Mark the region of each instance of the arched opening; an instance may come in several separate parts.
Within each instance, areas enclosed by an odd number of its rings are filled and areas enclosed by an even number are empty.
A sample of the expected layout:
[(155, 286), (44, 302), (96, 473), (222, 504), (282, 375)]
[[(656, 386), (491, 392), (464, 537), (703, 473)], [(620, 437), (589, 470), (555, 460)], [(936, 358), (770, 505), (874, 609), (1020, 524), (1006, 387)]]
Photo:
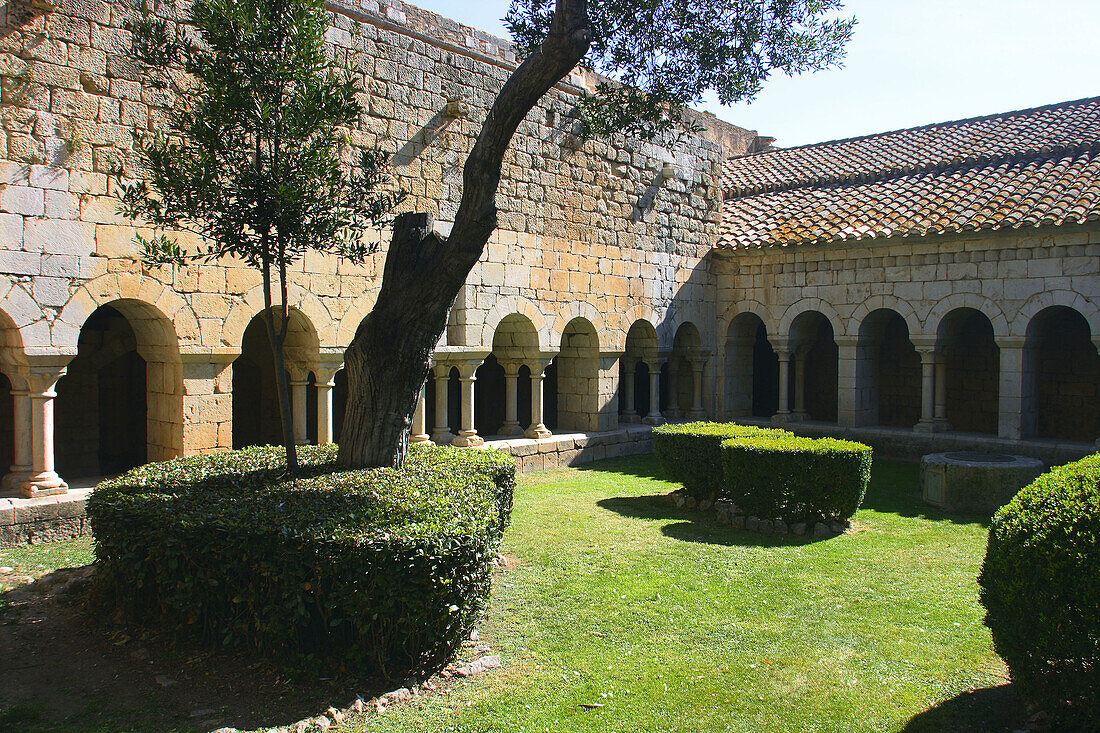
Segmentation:
[(599, 343), (595, 328), (586, 318), (575, 318), (568, 323), (562, 334), (559, 354), (556, 358), (556, 409), (551, 413), (548, 407), (548, 415), (555, 415), (562, 431), (577, 432), (595, 431), (599, 429)]
[(345, 369), (341, 368), (334, 375), (332, 419), (333, 421), (333, 441), (338, 443), (341, 435), (345, 414), (348, 396), (347, 373)]
[[(651, 386), (650, 373), (658, 358), (658, 342), (655, 328), (648, 320), (640, 319), (632, 324), (627, 334), (623, 356), (620, 360), (619, 388), (618, 401), (621, 422), (638, 422), (654, 411), (650, 394)], [(629, 388), (623, 387), (629, 381)]]
[[(497, 435), (503, 432), (509, 435), (521, 434), (531, 423), (531, 390), (530, 365), (542, 357), (537, 333), (529, 318), (520, 314), (514, 313), (507, 316), (497, 325), (492, 342), (492, 352), (478, 370), (478, 381), (475, 385), (475, 427), (481, 435)], [(554, 387), (552, 376), (548, 368), (543, 383), (543, 423), (548, 427), (556, 421), (552, 409), (552, 399), (547, 399), (547, 395)], [(505, 426), (509, 412), (507, 385), (508, 374), (514, 374), (516, 381), (516, 405), (512, 406), (516, 411), (518, 425)], [(524, 404), (528, 407), (524, 417), (520, 408)], [(482, 383), (483, 372), (487, 381)]]
[(937, 334), (937, 353), (943, 364), (946, 419), (955, 431), (996, 434), (998, 428), (999, 350), (995, 342), (992, 324), (984, 314), (972, 308), (958, 308), (948, 313), (940, 322)]
[(895, 311), (886, 308), (873, 311), (860, 324), (856, 371), (857, 409), (856, 425), (878, 425), (910, 428), (919, 421), (921, 408), (921, 359), (910, 341), (908, 327), (903, 317)]
[[(246, 329), (242, 340), (241, 355), (234, 361), (232, 375), (233, 407), (233, 445), (235, 449), (256, 445), (281, 445), (283, 441), (277, 383), (273, 355), (262, 312), (253, 318)], [(291, 308), (283, 354), (289, 375), (296, 372), (306, 375), (317, 360), (319, 351), (317, 334), (309, 320), (298, 310)], [(291, 386), (291, 401), (294, 402), (293, 389), (302, 389), (305, 393), (306, 425), (308, 437), (310, 423), (314, 426), (314, 441), (316, 437), (316, 389), (309, 390), (308, 377), (299, 387)], [(343, 409), (346, 404), (346, 373), (342, 404), (336, 407), (337, 395), (334, 399), (334, 431), (338, 436), (337, 423), (342, 427)]]
[(679, 326), (674, 336), (672, 349), (662, 369), (662, 400), (666, 416), (672, 419), (677, 419), (689, 416), (696, 418), (701, 416), (692, 413), (695, 404), (694, 381), (694, 372), (697, 362), (702, 358), (701, 349), (701, 337), (697, 328), (692, 322), (685, 322)]
[[(12, 392), (18, 367), (23, 361), (21, 342), (17, 328), (5, 312), (0, 311), (0, 476), (6, 475), (15, 463), (15, 406)], [(18, 486), (13, 484), (16, 476), (4, 481), (0, 491), (0, 496), (17, 494)], [(29, 430), (29, 425), (24, 425), (23, 430)]]
[(1092, 342), (1089, 324), (1080, 313), (1070, 307), (1052, 306), (1036, 314), (1028, 324), (1024, 368), (1025, 396), (1023, 429), (1025, 437), (1093, 442), (1100, 434), (1100, 355)]
[(12, 393), (12, 384), (7, 375), (0, 373), (0, 475), (5, 474), (14, 463), (15, 452), (14, 445), (15, 438), (14, 423), (14, 403)]
[(790, 344), (792, 363), (789, 373), (789, 386), (793, 411), (796, 415), (818, 421), (833, 422), (837, 420), (838, 374), (838, 351), (831, 322), (821, 312), (808, 311), (798, 315), (790, 326)]
[(77, 355), (68, 363), (66, 375), (58, 381), (55, 408), (55, 455), (58, 474), (73, 478), (113, 475), (145, 463), (170, 458), (181, 453), (183, 430), (182, 399), (182, 371), (175, 334), (170, 321), (151, 305), (131, 300), (119, 300), (100, 307), (87, 318), (79, 333)]

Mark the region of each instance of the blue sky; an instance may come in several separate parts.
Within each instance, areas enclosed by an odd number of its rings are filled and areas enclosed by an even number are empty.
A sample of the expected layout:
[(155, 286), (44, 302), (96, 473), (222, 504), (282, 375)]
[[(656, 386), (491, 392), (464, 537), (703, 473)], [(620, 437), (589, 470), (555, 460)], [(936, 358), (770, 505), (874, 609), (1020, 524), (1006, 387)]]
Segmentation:
[[(774, 76), (754, 103), (725, 108), (713, 104), (704, 107), (730, 122), (777, 138), (777, 145), (791, 146), (1023, 108), (1100, 94), (1100, 2), (1084, 0), (848, 0), (845, 11), (859, 20), (844, 68), (791, 78)], [(508, 0), (420, 0), (414, 4), (484, 30), (508, 37), (500, 20), (507, 11)]]

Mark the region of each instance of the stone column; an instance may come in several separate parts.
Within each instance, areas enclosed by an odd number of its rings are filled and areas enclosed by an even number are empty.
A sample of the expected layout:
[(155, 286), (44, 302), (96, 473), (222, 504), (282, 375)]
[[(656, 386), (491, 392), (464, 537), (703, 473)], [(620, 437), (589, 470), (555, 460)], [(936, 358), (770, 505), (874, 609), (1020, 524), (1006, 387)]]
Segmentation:
[(499, 433), (503, 436), (516, 436), (523, 435), (524, 431), (518, 420), (518, 394), (517, 385), (519, 368), (522, 365), (518, 362), (506, 361), (501, 364), (505, 373), (505, 419)]
[(448, 412), (449, 378), (452, 365), (448, 363), (438, 363), (431, 368), (435, 383), (435, 424), (431, 436), (432, 441), (439, 445), (449, 444), (457, 437), (450, 431)]
[(692, 406), (687, 416), (694, 420), (699, 420), (705, 418), (706, 414), (703, 405), (702, 383), (705, 365), (705, 359), (695, 359), (690, 362), (692, 369)]
[(477, 433), (474, 423), (475, 413), (475, 393), (476, 371), (482, 362), (482, 359), (468, 359), (458, 364), (461, 382), (461, 428), (457, 437), (452, 441), (453, 445), (464, 447), (474, 447), (483, 445), (484, 441)]
[(29, 393), (31, 420), (31, 452), (32, 474), (19, 486), (22, 496), (30, 498), (67, 492), (68, 486), (55, 472), (54, 441), (54, 408), (55, 388), (58, 381), (65, 373), (65, 366), (71, 357), (64, 357), (52, 363), (31, 366), (27, 380)]
[(317, 392), (317, 439), (318, 445), (332, 444), (334, 431), (333, 414), (333, 389), (335, 385), (334, 374), (323, 374), (315, 372), (317, 378), (315, 385)]
[(935, 426), (934, 418), (936, 371), (936, 354), (934, 346), (917, 347), (921, 362), (921, 416), (919, 422), (914, 426), (914, 430), (920, 432), (935, 432)]
[(1025, 372), (1025, 359), (1026, 337), (1002, 337), (995, 339), (999, 352), (999, 406), (998, 433), (999, 437), (1014, 440), (1018, 440), (1025, 436), (1023, 428), (1025, 412), (1029, 407), (1027, 376)]
[(543, 424), (544, 406), (544, 370), (551, 363), (547, 360), (530, 363), (531, 373), (531, 406), (532, 420), (531, 424), (524, 433), (525, 437), (533, 439), (542, 439), (550, 437), (553, 433)]
[(289, 386), (292, 409), (292, 422), (295, 445), (308, 445), (307, 428), (307, 394), (308, 380), (304, 374), (294, 373), (289, 380)]
[(680, 374), (679, 361), (674, 358), (670, 358), (666, 361), (669, 367), (668, 374), (668, 399), (669, 404), (663, 414), (670, 421), (678, 420), (683, 416), (684, 412), (680, 403), (680, 387), (679, 380)]
[(638, 415), (635, 409), (635, 393), (634, 384), (635, 378), (636, 362), (630, 361), (624, 359), (622, 363), (621, 376), (621, 389), (623, 404), (622, 421), (625, 423), (634, 423), (638, 421)]
[(13, 402), (13, 428), (14, 448), (13, 462), (8, 473), (0, 480), (0, 490), (6, 493), (14, 492), (33, 475), (32, 450), (32, 426), (30, 393), (26, 386), (26, 380), (21, 376), (10, 375), (12, 387), (11, 393)]
[(792, 421), (792, 413), (790, 407), (790, 393), (789, 386), (791, 353), (789, 349), (776, 347), (775, 351), (778, 358), (778, 378), (779, 382), (778, 389), (778, 412), (773, 416), (772, 421), (778, 423), (787, 423)]
[(412, 426), (410, 438), (410, 443), (425, 443), (430, 442), (430, 437), (426, 431), (426, 416), (425, 393), (425, 387), (422, 385), (417, 401), (412, 420)]
[(659, 410), (660, 394), (660, 362), (655, 360), (649, 364), (650, 372), (650, 410), (643, 420), (646, 424), (655, 425), (665, 424), (665, 419)]
[(795, 402), (794, 411), (792, 417), (797, 420), (804, 420), (808, 418), (808, 413), (805, 406), (806, 387), (805, 370), (807, 353), (807, 349), (798, 349), (794, 354), (794, 368)]

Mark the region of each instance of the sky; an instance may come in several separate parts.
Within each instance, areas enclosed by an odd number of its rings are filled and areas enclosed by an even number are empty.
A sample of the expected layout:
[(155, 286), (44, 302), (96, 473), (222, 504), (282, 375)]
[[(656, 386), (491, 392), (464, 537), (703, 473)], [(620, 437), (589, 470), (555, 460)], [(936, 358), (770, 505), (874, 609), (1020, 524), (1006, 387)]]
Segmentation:
[[(843, 67), (796, 77), (773, 76), (755, 101), (728, 107), (706, 102), (701, 107), (736, 125), (776, 138), (776, 145), (787, 147), (1037, 106), (1100, 94), (1100, 45), (1095, 34), (1100, 25), (1100, 3), (1093, 0), (847, 0), (844, 13), (859, 21)], [(507, 10), (509, 0), (412, 0), (414, 4), (507, 39), (508, 35), (501, 21)]]

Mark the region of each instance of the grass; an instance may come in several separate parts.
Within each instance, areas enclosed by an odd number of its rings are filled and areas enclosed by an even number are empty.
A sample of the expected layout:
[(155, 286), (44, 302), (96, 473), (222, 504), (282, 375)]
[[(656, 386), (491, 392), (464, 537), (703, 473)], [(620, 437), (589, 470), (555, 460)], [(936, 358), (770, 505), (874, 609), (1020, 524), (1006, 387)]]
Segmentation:
[(656, 462), (649, 457), (600, 463), (590, 469), (543, 472), (522, 479), (505, 551), (520, 562), (496, 586), (492, 613), (481, 634), (506, 658), (506, 669), (463, 685), (449, 696), (430, 698), (367, 723), (364, 731), (756, 731), (981, 730), (999, 710), (965, 691), (1003, 684), (1005, 671), (983, 626), (975, 579), (985, 549), (986, 529), (978, 518), (928, 513), (917, 501), (917, 467), (883, 464), (875, 468), (872, 488), (853, 534), (815, 543), (737, 531), (667, 505), (655, 497), (676, 487), (658, 478)]
[[(457, 684), (447, 695), (423, 697), (359, 724), (362, 733), (433, 731), (596, 731), (606, 733), (633, 731), (906, 731), (1002, 731), (1022, 727), (1021, 714), (982, 619), (975, 579), (985, 549), (986, 527), (980, 518), (933, 513), (918, 502), (916, 466), (882, 463), (874, 468), (871, 489), (852, 534), (817, 542), (736, 531), (659, 499), (676, 486), (660, 479), (653, 457), (638, 457), (521, 477), (504, 552), (519, 564), (496, 580), (492, 611), (479, 633), (505, 660), (504, 668)], [(27, 574), (90, 560), (90, 544), (85, 540), (0, 552), (0, 564), (24, 569)]]

